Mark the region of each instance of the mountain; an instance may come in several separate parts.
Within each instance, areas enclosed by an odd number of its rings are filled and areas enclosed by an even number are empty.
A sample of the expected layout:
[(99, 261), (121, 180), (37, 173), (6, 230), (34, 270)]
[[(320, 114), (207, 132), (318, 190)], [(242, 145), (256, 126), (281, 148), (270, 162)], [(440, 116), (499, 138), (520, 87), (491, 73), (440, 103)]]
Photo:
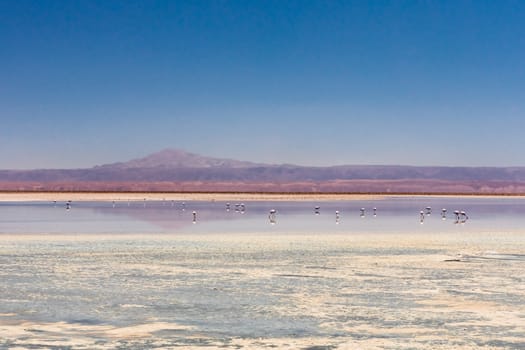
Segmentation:
[(167, 149), (144, 157), (123, 162), (102, 165), (86, 169), (53, 169), (18, 171), (14, 170), (0, 170), (0, 190), (76, 190), (95, 191), (225, 191), (280, 192), (393, 192), (406, 193), (419, 192), (442, 193), (525, 193), (525, 167), (437, 167), (361, 165), (351, 165), (323, 167), (265, 164), (227, 159), (208, 157), (180, 150)]
[(166, 168), (170, 169), (177, 168), (212, 168), (216, 167), (225, 168), (245, 168), (258, 166), (262, 165), (250, 162), (227, 159), (207, 157), (181, 150), (170, 149), (166, 149), (142, 158), (134, 159), (127, 162), (122, 162), (103, 165), (95, 168), (117, 168), (121, 169), (142, 168)]

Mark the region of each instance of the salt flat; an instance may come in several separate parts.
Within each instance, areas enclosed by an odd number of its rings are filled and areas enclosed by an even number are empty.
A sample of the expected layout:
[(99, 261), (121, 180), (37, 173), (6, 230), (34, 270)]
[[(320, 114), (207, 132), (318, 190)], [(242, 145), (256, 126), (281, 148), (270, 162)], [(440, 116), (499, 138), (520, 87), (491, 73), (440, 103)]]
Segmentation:
[(386, 198), (386, 195), (374, 194), (339, 194), (305, 193), (300, 194), (288, 193), (236, 193), (192, 192), (183, 192), (179, 193), (173, 192), (0, 192), (0, 202), (44, 201), (66, 201), (70, 200), (75, 201), (123, 201), (156, 200), (197, 201), (303, 201), (319, 200), (322, 201), (345, 200), (370, 200)]
[(255, 349), (266, 348), (304, 349), (525, 349), (525, 234), (505, 232), (421, 235), (412, 233), (388, 234), (329, 233), (321, 234), (280, 235), (251, 233), (244, 235), (69, 235), (2, 235), (0, 242), (0, 348), (19, 349), (96, 349), (207, 348)]

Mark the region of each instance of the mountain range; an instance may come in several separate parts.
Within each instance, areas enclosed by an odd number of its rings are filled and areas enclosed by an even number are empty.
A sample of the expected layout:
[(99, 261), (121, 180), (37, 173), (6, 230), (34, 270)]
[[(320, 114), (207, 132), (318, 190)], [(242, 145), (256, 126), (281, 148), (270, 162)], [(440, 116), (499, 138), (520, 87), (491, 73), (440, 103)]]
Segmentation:
[(246, 161), (208, 157), (180, 150), (167, 149), (141, 158), (83, 169), (0, 170), (0, 190), (8, 191), (15, 190), (146, 191), (226, 191), (240, 192), (244, 191), (257, 192), (353, 192), (432, 193), (491, 193), (510, 194), (525, 193), (525, 167), (467, 167), (372, 165), (348, 165), (320, 167), (285, 164), (265, 164)]

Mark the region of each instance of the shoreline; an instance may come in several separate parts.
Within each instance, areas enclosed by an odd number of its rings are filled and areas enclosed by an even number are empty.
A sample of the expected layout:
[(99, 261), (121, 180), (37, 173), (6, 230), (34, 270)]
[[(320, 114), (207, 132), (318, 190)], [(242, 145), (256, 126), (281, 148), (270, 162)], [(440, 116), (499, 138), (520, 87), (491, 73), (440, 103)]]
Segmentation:
[(475, 194), (411, 193), (395, 193), (366, 193), (362, 194), (356, 193), (264, 193), (242, 192), (237, 193), (229, 192), (68, 192), (22, 192), (0, 191), (0, 202), (48, 201), (128, 201), (151, 200), (202, 201), (341, 201), (364, 200), (383, 200), (396, 197), (407, 198), (432, 197), (469, 198), (525, 198), (523, 194), (510, 195), (502, 194), (487, 194), (483, 193)]

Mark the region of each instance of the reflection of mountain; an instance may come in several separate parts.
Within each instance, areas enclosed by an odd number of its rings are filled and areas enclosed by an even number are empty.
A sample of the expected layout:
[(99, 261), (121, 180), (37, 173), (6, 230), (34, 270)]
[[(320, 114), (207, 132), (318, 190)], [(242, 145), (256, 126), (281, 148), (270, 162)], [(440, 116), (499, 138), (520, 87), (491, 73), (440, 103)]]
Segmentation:
[(401, 192), (510, 193), (525, 193), (525, 167), (425, 167), (403, 166), (366, 166), (352, 165), (325, 167), (310, 167), (306, 166), (261, 164), (242, 161), (206, 157), (178, 150), (165, 150), (146, 157), (125, 162), (102, 165), (87, 169), (32, 170), (24, 171), (6, 170), (0, 171), (0, 190), (44, 190), (127, 191), (219, 191), (286, 192)]
[(117, 202), (114, 207), (109, 205), (105, 207), (101, 206), (93, 207), (92, 210), (97, 213), (108, 215), (115, 215), (124, 216), (139, 221), (146, 222), (165, 230), (171, 230), (175, 231), (192, 225), (193, 217), (192, 213), (195, 209), (197, 213), (197, 221), (201, 222), (234, 220), (239, 218), (240, 213), (236, 213), (234, 209), (227, 213), (224, 206), (208, 204), (204, 205), (201, 203), (196, 204), (192, 202), (185, 205), (183, 211), (181, 202), (171, 204), (171, 202), (167, 201), (162, 203), (156, 202), (148, 202), (145, 207), (144, 204), (135, 202), (128, 206), (127, 202)]
[[(111, 216), (116, 215), (151, 224), (163, 230), (176, 232), (192, 225), (193, 217), (192, 213), (195, 209), (197, 216), (197, 222), (201, 223), (234, 221), (257, 218), (263, 222), (267, 220), (270, 210), (277, 208), (279, 215), (313, 214), (314, 202), (259, 202), (233, 203), (229, 203), (230, 210), (226, 210), (226, 202), (186, 202), (183, 206), (182, 202), (162, 201), (147, 201), (145, 207), (143, 202), (132, 202), (120, 201), (115, 203), (115, 208), (109, 203), (97, 205), (90, 208), (96, 213)], [(323, 203), (323, 209), (333, 208), (330, 212), (341, 209), (340, 202), (335, 203)], [(357, 212), (359, 205), (352, 202), (351, 204), (356, 205), (353, 212)]]

